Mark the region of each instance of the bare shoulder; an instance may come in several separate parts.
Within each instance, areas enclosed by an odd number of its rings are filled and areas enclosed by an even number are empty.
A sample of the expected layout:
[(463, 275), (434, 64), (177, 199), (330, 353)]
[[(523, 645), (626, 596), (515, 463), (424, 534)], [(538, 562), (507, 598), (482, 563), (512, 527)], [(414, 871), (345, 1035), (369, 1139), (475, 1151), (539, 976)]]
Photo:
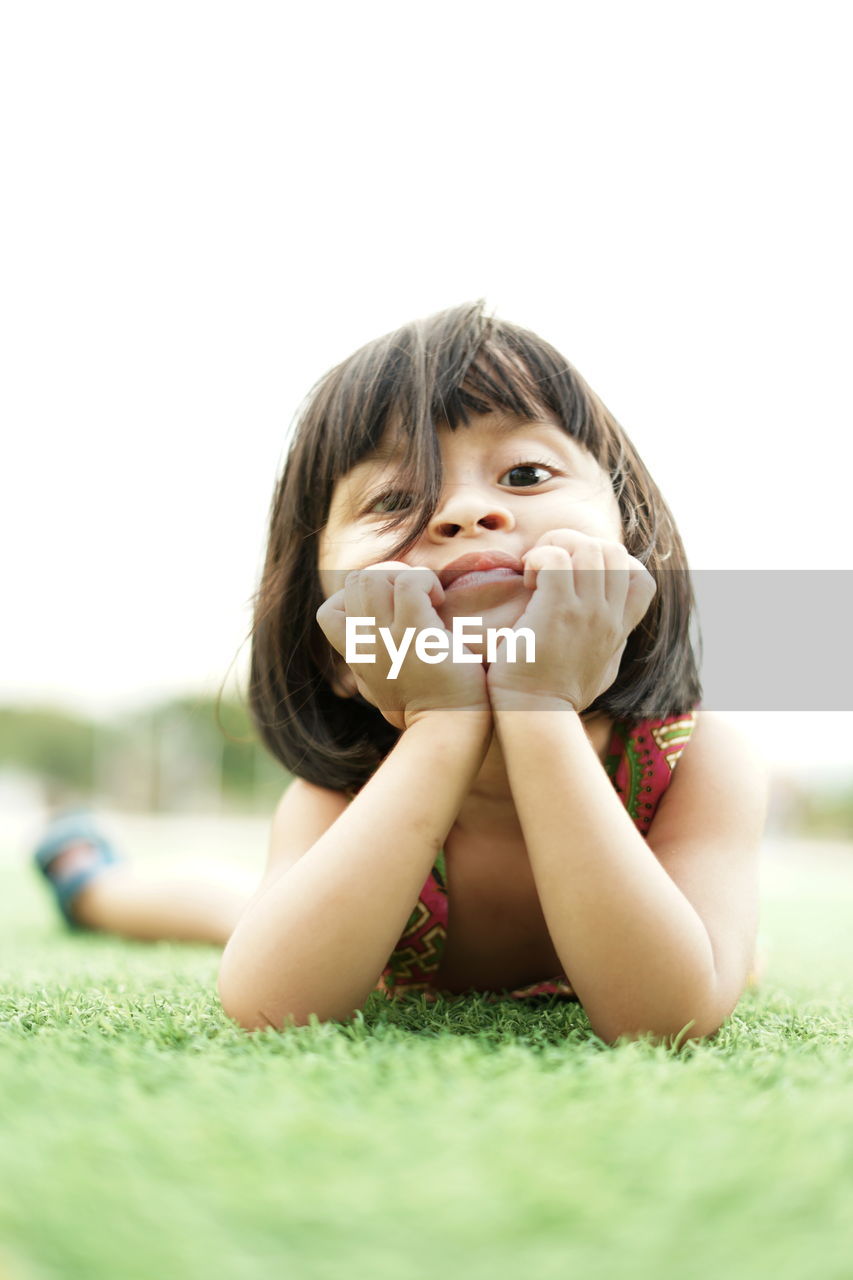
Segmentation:
[(276, 846), (281, 853), (288, 847), (295, 849), (309, 837), (312, 844), (327, 829), (348, 806), (348, 798), (344, 793), (317, 785), (297, 777), (286, 787), (272, 818), (271, 847)]
[(760, 835), (765, 821), (769, 782), (769, 770), (766, 762), (745, 734), (722, 714), (698, 710), (694, 728), (678, 759), (669, 785), (661, 800), (648, 834), (649, 844), (654, 849), (687, 831), (704, 832), (710, 839), (717, 830), (721, 836), (736, 828), (743, 836)]
[(348, 806), (348, 797), (342, 792), (315, 784), (296, 776), (285, 789), (275, 811), (274, 822), (282, 815), (292, 816), (297, 813), (307, 815), (314, 813), (321, 815), (332, 814), (336, 816)]
[(314, 784), (297, 777), (286, 788), (274, 812), (271, 823), (267, 862), (258, 895), (262, 895), (276, 879), (298, 861), (332, 825), (348, 806), (348, 797), (341, 792)]
[(730, 788), (733, 781), (739, 778), (745, 790), (769, 781), (769, 767), (755, 745), (741, 729), (721, 713), (700, 710), (695, 713), (695, 726), (675, 769), (671, 787), (681, 778), (682, 784), (701, 772), (707, 785), (724, 785)]

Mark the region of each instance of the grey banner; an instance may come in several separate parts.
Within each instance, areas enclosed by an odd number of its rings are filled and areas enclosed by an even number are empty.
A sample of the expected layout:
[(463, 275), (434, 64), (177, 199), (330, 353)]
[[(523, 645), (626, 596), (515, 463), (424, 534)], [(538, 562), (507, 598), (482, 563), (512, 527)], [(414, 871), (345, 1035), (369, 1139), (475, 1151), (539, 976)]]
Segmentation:
[(851, 660), (851, 623), (853, 619), (853, 570), (697, 570), (691, 574), (703, 644), (701, 671), (704, 707), (714, 710), (751, 711), (853, 711), (853, 664)]
[[(660, 570), (656, 571), (657, 590), (637, 631), (653, 624), (656, 634), (666, 632), (668, 660), (681, 669), (691, 648), (702, 689), (701, 704), (707, 709), (725, 711), (853, 711), (850, 632), (853, 619), (853, 570)], [(475, 582), (449, 590), (437, 608), (437, 621), (450, 632), (455, 620), (477, 618), (483, 629), (503, 627), (522, 628), (539, 598), (535, 630), (543, 638), (554, 626), (547, 614), (563, 600), (566, 570), (542, 568), (534, 591), (523, 586), (523, 578), (505, 570), (490, 583)], [(610, 571), (573, 570), (573, 590), (590, 598), (602, 590), (611, 598)], [(382, 612), (382, 595), (358, 594), (362, 615), (375, 605), (381, 606), (376, 628), (392, 620), (386, 609)], [(378, 636), (359, 651), (379, 653), (382, 643)], [(440, 643), (424, 635), (423, 652), (440, 650)], [(473, 646), (465, 635), (466, 648), (486, 658), (485, 643)], [(687, 642), (687, 616), (691, 587), (695, 601)], [(519, 643), (516, 661), (527, 661), (524, 647)], [(533, 662), (538, 663), (542, 648), (536, 644)], [(446, 660), (454, 661), (451, 645)]]

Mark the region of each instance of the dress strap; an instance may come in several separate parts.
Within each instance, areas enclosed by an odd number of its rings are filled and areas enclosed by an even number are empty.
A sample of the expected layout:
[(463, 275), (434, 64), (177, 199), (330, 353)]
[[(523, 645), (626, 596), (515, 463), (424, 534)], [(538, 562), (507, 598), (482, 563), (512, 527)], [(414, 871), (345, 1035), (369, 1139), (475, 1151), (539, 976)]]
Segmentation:
[(612, 738), (605, 761), (605, 768), (631, 819), (643, 834), (647, 833), (659, 803), (671, 780), (674, 768), (695, 727), (696, 713), (695, 708), (686, 713), (658, 719), (645, 719), (632, 725), (625, 721), (614, 721)]

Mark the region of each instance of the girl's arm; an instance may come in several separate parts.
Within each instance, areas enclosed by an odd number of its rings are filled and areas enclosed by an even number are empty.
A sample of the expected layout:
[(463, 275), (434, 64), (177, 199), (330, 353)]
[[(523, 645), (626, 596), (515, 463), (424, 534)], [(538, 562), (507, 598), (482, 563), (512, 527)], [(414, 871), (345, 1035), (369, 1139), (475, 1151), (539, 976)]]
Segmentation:
[(739, 1001), (753, 956), (758, 919), (758, 857), (767, 804), (767, 771), (728, 725), (701, 713), (645, 840), (632, 822), (588, 740), (578, 714), (563, 701), (533, 710), (528, 699), (494, 701), (495, 723), (545, 919), (557, 953), (597, 1035), (609, 1042), (648, 1033), (668, 1039), (689, 1027), (686, 1038), (700, 1038), (715, 1032)]
[(291, 1017), (297, 1025), (306, 1024), (312, 1011), (321, 1021), (349, 1019), (362, 1005), (375, 986), (405, 927), (423, 885), (485, 757), (493, 728), (488, 706), (485, 711), (456, 709), (431, 711), (407, 728), (371, 779), (319, 839), (245, 909), (225, 949), (219, 974), (219, 992), (225, 1012), (248, 1030), (283, 1026)]

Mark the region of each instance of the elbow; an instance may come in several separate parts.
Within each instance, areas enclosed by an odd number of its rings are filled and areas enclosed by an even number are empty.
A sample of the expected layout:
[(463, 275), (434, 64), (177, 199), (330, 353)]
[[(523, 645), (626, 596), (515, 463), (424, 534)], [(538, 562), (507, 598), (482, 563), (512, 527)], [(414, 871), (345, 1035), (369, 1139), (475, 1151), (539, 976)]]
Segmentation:
[(217, 985), (218, 994), (221, 1006), (226, 1016), (244, 1030), (253, 1031), (265, 1029), (273, 1024), (258, 1009), (252, 1009), (251, 1001), (246, 998), (246, 993), (238, 988), (223, 971), (224, 965), (220, 970)]
[[(217, 989), (220, 1003), (225, 1014), (241, 1029), (249, 1032), (260, 1031), (270, 1028), (282, 1030), (289, 1020), (283, 1015), (280, 1021), (273, 1019), (259, 1007), (259, 1001), (255, 998), (257, 994), (245, 981), (240, 979), (228, 962), (227, 950), (221, 962), (217, 982)], [(297, 1019), (296, 1025), (301, 1025)]]
[(224, 1011), (230, 1020), (241, 1030), (248, 1032), (262, 1031), (275, 1026), (260, 1011), (254, 1012), (229, 1008), (223, 1004)]
[(678, 1017), (667, 1019), (659, 1018), (631, 1021), (624, 1019), (612, 1022), (591, 1022), (593, 1033), (611, 1048), (623, 1042), (643, 1040), (655, 1045), (662, 1045), (677, 1052), (688, 1042), (703, 1041), (715, 1035), (720, 1030), (728, 1015), (722, 1014), (709, 1015), (707, 1011), (701, 1016)]
[(654, 1045), (662, 1045), (677, 1052), (687, 1043), (693, 1041), (704, 1041), (717, 1033), (722, 1024), (710, 1026), (698, 1024), (696, 1019), (692, 1019), (676, 1030), (656, 1026), (609, 1029), (592, 1027), (594, 1034), (610, 1047), (615, 1047), (623, 1043), (642, 1040)]
[(730, 990), (721, 992), (719, 982), (715, 976), (711, 982), (702, 984), (701, 988), (667, 1006), (659, 1004), (645, 1010), (645, 1014), (638, 1009), (631, 1011), (624, 1007), (618, 1012), (612, 1009), (610, 1017), (590, 1019), (593, 1033), (610, 1047), (625, 1041), (645, 1040), (652, 1044), (663, 1045), (677, 1052), (689, 1042), (702, 1042), (716, 1035), (731, 1015), (739, 997)]
[(222, 1008), (227, 1017), (241, 1029), (248, 1032), (255, 1032), (270, 1029), (281, 1031), (293, 1026), (309, 1025), (311, 1014), (301, 1016), (295, 1013), (286, 1013), (278, 1017), (271, 1017), (250, 1000), (239, 994), (223, 988), (223, 984), (219, 982), (219, 997)]
[[(220, 1002), (225, 1014), (243, 1030), (253, 1032), (270, 1029), (281, 1031), (292, 1028), (311, 1025), (312, 1020), (321, 1022), (332, 1020), (312, 1009), (307, 1009), (298, 1001), (288, 1001), (277, 995), (274, 1001), (264, 1000), (251, 985), (239, 980), (232, 967), (226, 964), (226, 956), (223, 957), (218, 976), (217, 989)], [(277, 1006), (273, 1011), (271, 1004)]]

